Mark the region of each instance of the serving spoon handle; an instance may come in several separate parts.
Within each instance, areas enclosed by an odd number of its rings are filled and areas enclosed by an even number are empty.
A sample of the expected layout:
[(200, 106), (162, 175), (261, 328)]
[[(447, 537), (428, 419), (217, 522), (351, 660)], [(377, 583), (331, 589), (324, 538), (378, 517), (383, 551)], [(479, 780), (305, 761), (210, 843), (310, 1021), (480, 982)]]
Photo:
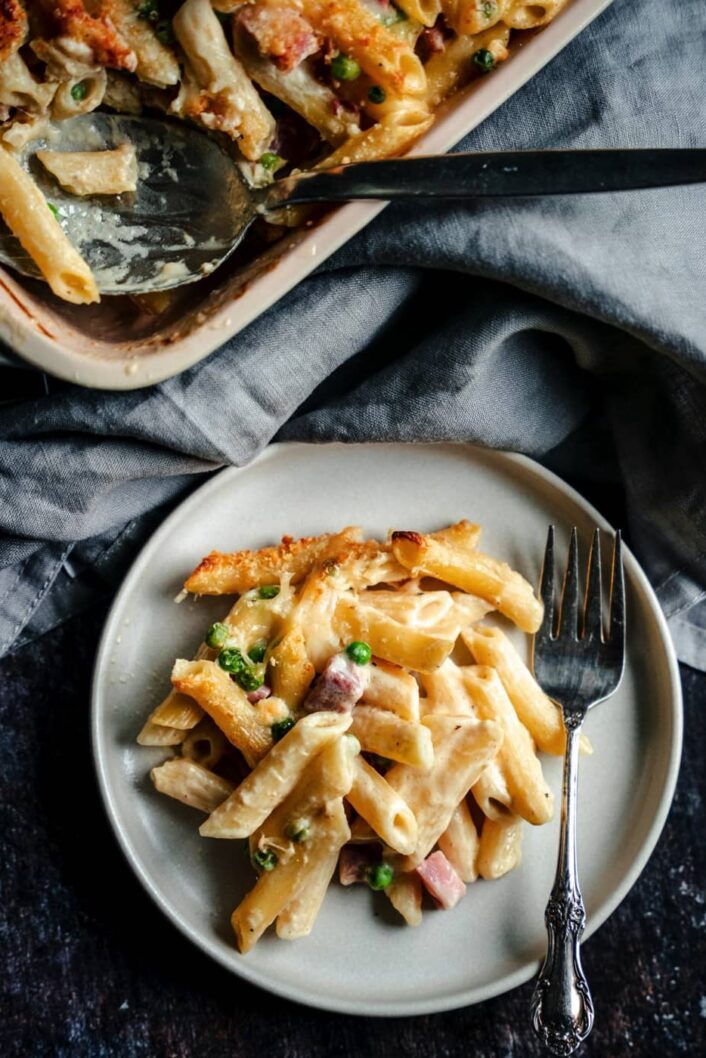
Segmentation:
[(330, 203), (361, 199), (388, 200), (426, 198), (463, 199), (482, 197), (503, 197), (604, 192), (706, 182), (706, 149), (651, 148), (647, 149), (608, 149), (477, 152), (354, 163), (279, 179), (262, 193), (262, 206), (266, 209), (277, 208), (285, 204)]

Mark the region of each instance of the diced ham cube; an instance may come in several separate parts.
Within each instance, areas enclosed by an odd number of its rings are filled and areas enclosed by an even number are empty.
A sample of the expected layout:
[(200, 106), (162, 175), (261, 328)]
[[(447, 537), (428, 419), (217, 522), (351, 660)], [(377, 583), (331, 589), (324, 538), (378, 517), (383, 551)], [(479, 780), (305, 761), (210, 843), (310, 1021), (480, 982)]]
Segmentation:
[(238, 11), (237, 18), (240, 23), (254, 39), (261, 54), (271, 59), (281, 71), (289, 72), (296, 68), (303, 60), (319, 51), (321, 47), (321, 41), (311, 25), (296, 9), (275, 4), (259, 5), (245, 4)]
[(440, 850), (433, 853), (416, 868), (418, 874), (427, 890), (441, 908), (446, 909), (452, 909), (466, 893), (466, 886), (461, 879), (444, 854)]
[(345, 886), (366, 881), (366, 871), (380, 862), (381, 851), (379, 846), (371, 844), (361, 844), (357, 845), (347, 845), (342, 848), (339, 860), (339, 882)]
[(369, 681), (369, 667), (356, 664), (345, 652), (332, 655), (304, 701), (302, 708), (305, 713), (312, 713), (318, 711), (330, 711), (342, 713), (349, 713), (364, 694)]
[(427, 62), (432, 55), (445, 51), (446, 41), (443, 30), (438, 26), (424, 28), (418, 39), (418, 49), (423, 62)]

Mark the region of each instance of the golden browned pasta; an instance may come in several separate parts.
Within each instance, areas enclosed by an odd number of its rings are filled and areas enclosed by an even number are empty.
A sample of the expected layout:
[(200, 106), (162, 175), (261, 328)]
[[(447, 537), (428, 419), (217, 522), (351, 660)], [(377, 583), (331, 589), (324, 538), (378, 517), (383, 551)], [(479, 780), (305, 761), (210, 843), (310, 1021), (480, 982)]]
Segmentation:
[(455, 585), (471, 595), (479, 596), (527, 632), (536, 632), (541, 624), (543, 609), (531, 586), (524, 578), (505, 563), (478, 552), (462, 552), (454, 547), (416, 532), (398, 531), (392, 535), (393, 552), (399, 561), (414, 573), (425, 573)]
[(204, 558), (184, 583), (184, 589), (190, 593), (210, 595), (239, 594), (264, 584), (277, 584), (284, 573), (291, 574), (292, 582), (296, 583), (308, 574), (316, 564), (335, 557), (346, 549), (349, 543), (361, 538), (359, 527), (350, 527), (335, 534), (327, 533), (320, 536), (296, 540), (286, 536), (278, 546), (263, 548), (258, 551), (244, 550), (231, 553), (212, 552)]
[(172, 682), (175, 689), (195, 699), (204, 711), (208, 713), (230, 742), (242, 753), (249, 765), (254, 766), (268, 751), (272, 744), (272, 736), (269, 728), (261, 724), (245, 694), (216, 663), (207, 660), (189, 661), (181, 659), (176, 661), (172, 673)]

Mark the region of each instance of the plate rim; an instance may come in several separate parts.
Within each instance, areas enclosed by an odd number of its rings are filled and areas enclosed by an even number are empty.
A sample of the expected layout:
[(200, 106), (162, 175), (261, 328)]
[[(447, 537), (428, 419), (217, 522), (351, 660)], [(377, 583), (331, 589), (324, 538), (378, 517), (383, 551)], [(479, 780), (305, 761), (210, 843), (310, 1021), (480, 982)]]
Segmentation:
[[(439, 1013), (482, 1003), (523, 985), (537, 973), (541, 962), (537, 959), (485, 985), (420, 1000), (350, 1002), (312, 994), (302, 987), (294, 994), (291, 986), (279, 985), (245, 959), (235, 962), (182, 918), (152, 882), (122, 827), (107, 775), (107, 768), (101, 741), (103, 713), (101, 701), (105, 659), (115, 636), (114, 624), (125, 593), (139, 575), (149, 549), (170, 531), (171, 524), (224, 482), (285, 451), (318, 447), (337, 448), (343, 451), (364, 448), (406, 448), (415, 447), (455, 449), (472, 457), (476, 453), (493, 456), (541, 479), (546, 484), (583, 508), (602, 530), (615, 531), (606, 518), (573, 487), (532, 458), (522, 454), (461, 442), (391, 442), (346, 442), (275, 442), (267, 446), (252, 460), (241, 467), (231, 466), (218, 471), (186, 497), (148, 537), (132, 562), (114, 598), (103, 627), (93, 667), (90, 696), (91, 751), (102, 804), (122, 855), (152, 900), (179, 932), (228, 972), (265, 991), (311, 1008), (347, 1015), (375, 1017), (408, 1017)], [(683, 738), (683, 699), (678, 663), (667, 622), (651, 583), (630, 548), (623, 544), (623, 554), (653, 616), (662, 645), (670, 695), (671, 740), (665, 777), (657, 808), (639, 850), (621, 882), (599, 906), (588, 922), (583, 937), (584, 943), (607, 921), (635, 885), (652, 855), (662, 833), (672, 804), (680, 767)]]

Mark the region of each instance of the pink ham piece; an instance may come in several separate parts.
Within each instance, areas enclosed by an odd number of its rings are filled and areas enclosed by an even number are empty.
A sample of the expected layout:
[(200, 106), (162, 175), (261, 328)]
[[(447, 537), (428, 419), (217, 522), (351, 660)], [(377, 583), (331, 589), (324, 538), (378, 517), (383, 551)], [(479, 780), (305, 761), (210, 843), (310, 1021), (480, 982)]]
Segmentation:
[(426, 889), (442, 909), (452, 909), (466, 893), (466, 886), (441, 850), (433, 853), (416, 868), (416, 872), (420, 877)]
[(341, 851), (339, 862), (339, 881), (344, 886), (366, 881), (366, 871), (380, 862), (381, 852), (379, 846), (368, 844), (346, 845)]
[(251, 704), (255, 704), (270, 697), (272, 692), (269, 686), (263, 683), (257, 690), (247, 693), (247, 699)]
[(259, 5), (245, 4), (237, 11), (237, 20), (254, 39), (261, 54), (271, 59), (278, 68), (285, 73), (293, 70), (305, 59), (319, 51), (321, 47), (321, 41), (312, 27), (298, 11), (292, 8), (275, 4)]
[(318, 711), (331, 711), (341, 713), (349, 713), (364, 694), (369, 681), (369, 665), (361, 666), (352, 661), (344, 651), (331, 657), (305, 699), (302, 708), (305, 713), (312, 713)]

